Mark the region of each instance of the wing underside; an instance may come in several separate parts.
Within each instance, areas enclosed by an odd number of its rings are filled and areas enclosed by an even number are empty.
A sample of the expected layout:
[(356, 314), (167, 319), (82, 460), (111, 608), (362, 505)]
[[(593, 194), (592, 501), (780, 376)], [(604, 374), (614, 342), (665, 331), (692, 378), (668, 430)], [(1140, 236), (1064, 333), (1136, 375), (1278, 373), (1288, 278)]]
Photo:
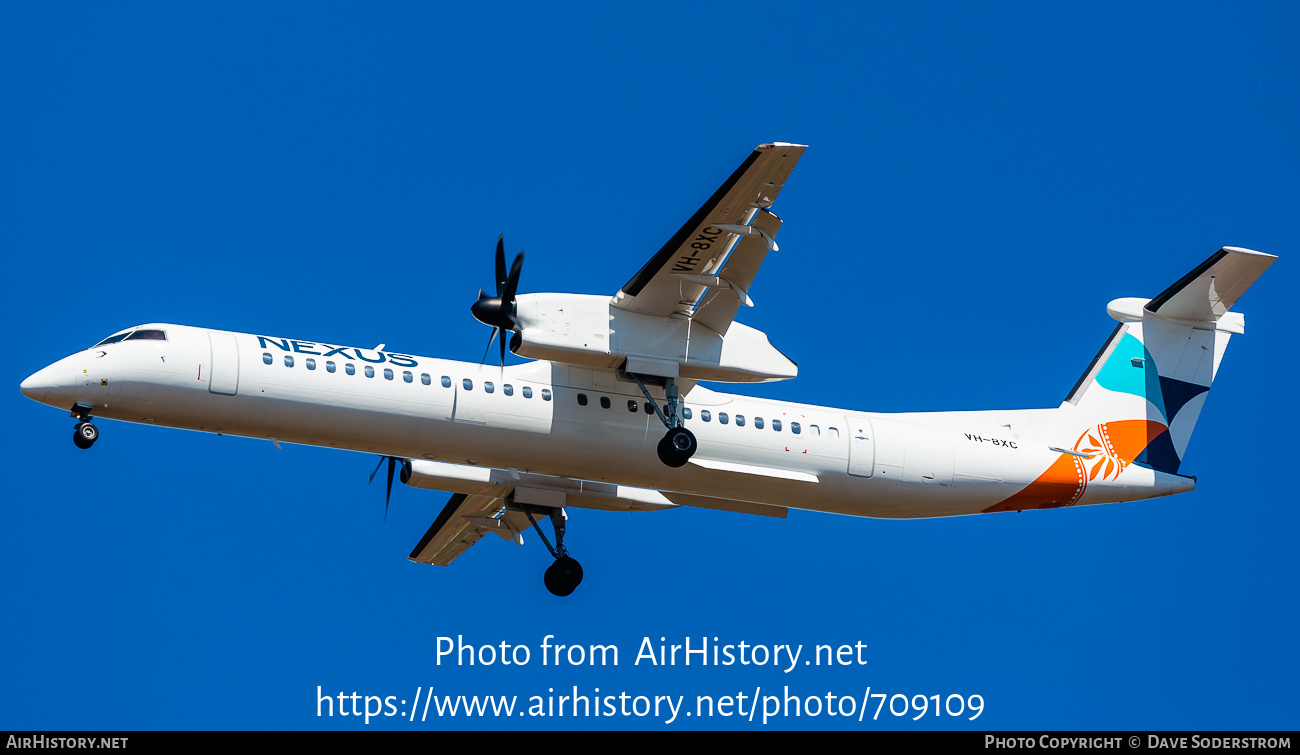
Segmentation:
[(435, 521), (408, 557), (410, 561), (444, 566), (448, 565), (487, 534), (494, 533), (506, 540), (520, 540), (522, 531), (530, 525), (525, 515), (518, 511), (506, 510), (504, 499), (481, 495), (456, 494), (452, 496)]
[(761, 144), (696, 212), (615, 296), (614, 306), (631, 312), (662, 317), (674, 315), (695, 316), (697, 321), (719, 332), (725, 333), (740, 304), (752, 304), (747, 292), (767, 253), (776, 249), (775, 237), (782, 221), (769, 209), (806, 146), (784, 143)]

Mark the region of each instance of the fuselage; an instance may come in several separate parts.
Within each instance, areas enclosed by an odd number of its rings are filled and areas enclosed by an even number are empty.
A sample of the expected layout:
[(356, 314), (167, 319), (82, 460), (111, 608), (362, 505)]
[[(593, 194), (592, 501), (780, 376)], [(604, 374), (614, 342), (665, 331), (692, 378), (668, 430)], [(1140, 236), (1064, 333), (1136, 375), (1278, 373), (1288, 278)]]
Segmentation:
[[(62, 359), (24, 380), (22, 391), (31, 398), (67, 410), (78, 406), (97, 417), (285, 442), (619, 484), (676, 493), (859, 516), (905, 518), (949, 516), (984, 512), (1029, 486), (1074, 440), (1066, 409), (881, 414), (732, 395), (693, 385), (683, 396), (685, 424), (699, 438), (698, 456), (682, 468), (666, 468), (654, 451), (665, 428), (638, 385), (610, 371), (539, 361), (504, 368), (311, 341), (168, 324), (149, 324), (132, 330), (162, 334), (104, 343)], [(1133, 464), (1114, 480), (1096, 479), (1072, 503), (1097, 503), (1148, 498), (1191, 488), (1184, 480)], [(663, 392), (651, 387), (652, 396), (663, 405)]]

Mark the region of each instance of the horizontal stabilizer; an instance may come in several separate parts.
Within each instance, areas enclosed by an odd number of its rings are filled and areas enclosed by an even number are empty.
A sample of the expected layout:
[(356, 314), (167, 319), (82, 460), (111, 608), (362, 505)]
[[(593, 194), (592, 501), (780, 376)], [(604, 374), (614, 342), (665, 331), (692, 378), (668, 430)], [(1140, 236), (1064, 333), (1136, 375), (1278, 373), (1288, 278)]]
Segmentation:
[(1217, 321), (1276, 259), (1276, 256), (1242, 248), (1224, 247), (1145, 305), (1146, 309), (1165, 318), (1194, 321)]

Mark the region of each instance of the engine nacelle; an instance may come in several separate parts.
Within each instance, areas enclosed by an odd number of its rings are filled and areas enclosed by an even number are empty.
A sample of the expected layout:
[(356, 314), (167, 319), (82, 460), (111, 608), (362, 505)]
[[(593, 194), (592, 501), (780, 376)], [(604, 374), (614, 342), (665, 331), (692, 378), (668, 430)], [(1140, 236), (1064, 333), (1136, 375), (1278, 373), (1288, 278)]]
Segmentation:
[(600, 368), (623, 368), (629, 372), (666, 377), (727, 382), (769, 382), (796, 377), (797, 365), (769, 343), (765, 333), (733, 321), (725, 336), (687, 318), (651, 316), (628, 312), (611, 306), (609, 297), (587, 295), (531, 294), (518, 296), (515, 321), (519, 328), (511, 342), (511, 350), (520, 356)]

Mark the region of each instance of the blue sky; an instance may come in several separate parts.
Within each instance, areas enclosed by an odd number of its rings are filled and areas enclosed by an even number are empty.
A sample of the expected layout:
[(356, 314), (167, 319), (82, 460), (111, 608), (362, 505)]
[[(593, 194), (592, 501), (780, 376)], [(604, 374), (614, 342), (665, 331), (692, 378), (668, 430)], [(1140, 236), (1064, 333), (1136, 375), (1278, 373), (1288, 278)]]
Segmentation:
[[(366, 728), (354, 718), (317, 718), (316, 690), (409, 698), (422, 686), (447, 694), (546, 695), (548, 689), (641, 695), (761, 694), (981, 694), (982, 718), (774, 719), (766, 728), (1296, 728), (1296, 510), (1291, 475), (1298, 188), (1296, 6), (1282, 3), (1101, 5), (1086, 11), (1022, 3), (873, 6), (693, 3), (458, 6), (234, 3), (29, 6), (0, 10), (0, 245), (5, 251), (5, 472), (9, 488), (0, 507), (0, 728)], [(742, 392), (875, 411), (1055, 407), (1112, 328), (1104, 304), (1119, 296), (1152, 296), (1225, 244), (1282, 257), (1241, 302), (1248, 334), (1233, 340), (1182, 467), (1200, 480), (1193, 494), (1132, 504), (903, 523), (794, 512), (784, 521), (698, 510), (629, 514), (574, 511), (568, 540), (587, 577), (571, 599), (556, 600), (540, 584), (546, 550), (485, 541), (446, 570), (409, 564), (405, 557), (444, 504), (444, 494), (398, 488), (385, 524), (382, 487), (365, 485), (374, 457), (103, 421), (94, 450), (74, 449), (66, 416), (18, 394), (22, 377), (125, 326), (159, 320), (477, 361), (488, 334), (467, 312), (479, 288), (490, 286), (495, 237), (528, 252), (520, 290), (614, 293), (758, 143), (779, 140), (811, 144), (775, 207), (786, 223), (742, 316), (800, 364), (799, 379)], [(631, 664), (642, 637), (775, 644), (868, 644), (864, 668), (651, 668)], [(438, 667), (435, 638), (460, 635), (476, 644), (527, 643), (535, 657), (526, 667)], [(657, 718), (434, 720), (376, 719), (368, 727), (664, 727)], [(618, 668), (542, 668), (536, 649), (546, 634), (563, 643), (619, 645)], [(669, 727), (763, 728), (742, 719), (679, 719)]]

